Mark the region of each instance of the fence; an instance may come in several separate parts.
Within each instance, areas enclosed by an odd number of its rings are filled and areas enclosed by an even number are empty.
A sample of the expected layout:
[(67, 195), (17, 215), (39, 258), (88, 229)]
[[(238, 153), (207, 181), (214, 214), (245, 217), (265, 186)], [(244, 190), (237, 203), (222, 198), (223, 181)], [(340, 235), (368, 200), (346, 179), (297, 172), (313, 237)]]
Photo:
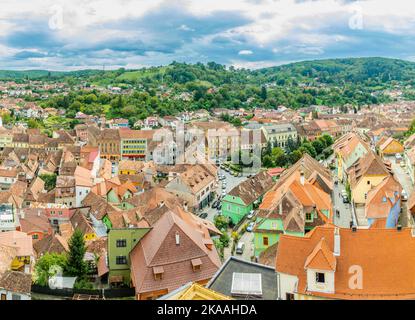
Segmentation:
[(49, 295), (53, 295), (63, 297), (73, 297), (74, 294), (93, 295), (99, 296), (101, 299), (102, 297), (109, 298), (116, 298), (135, 297), (135, 288), (129, 288), (107, 289), (99, 290), (77, 289), (67, 289), (69, 288), (61, 289), (51, 289), (48, 287), (32, 284), (31, 292), (35, 293)]

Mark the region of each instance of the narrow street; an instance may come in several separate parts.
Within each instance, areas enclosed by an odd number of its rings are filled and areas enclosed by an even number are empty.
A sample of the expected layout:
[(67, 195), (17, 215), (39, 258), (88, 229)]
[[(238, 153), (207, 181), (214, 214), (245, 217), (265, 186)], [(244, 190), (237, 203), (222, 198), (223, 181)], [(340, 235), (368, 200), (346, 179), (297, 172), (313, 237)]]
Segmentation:
[[(340, 227), (349, 228), (350, 226), (350, 222), (352, 221), (352, 217), (351, 204), (347, 203), (343, 203), (343, 199), (341, 195), (341, 192), (347, 188), (339, 180), (338, 185), (334, 185), (333, 196), (333, 208), (334, 220), (334, 224)], [(336, 210), (339, 210), (340, 214), (339, 218), (336, 214)]]
[[(395, 157), (389, 157), (388, 159), (391, 163), (395, 178), (398, 180), (402, 187), (406, 192), (409, 198), (413, 191), (414, 191), (414, 187), (410, 178), (406, 170), (406, 167), (401, 167), (401, 165), (397, 163)], [(408, 212), (407, 207), (407, 201), (402, 201), (402, 206), (401, 211), (402, 213), (400, 219), (400, 224), (405, 227), (409, 226), (411, 219)]]
[[(226, 179), (224, 180), (223, 181), (226, 181), (226, 192), (228, 192), (234, 188), (236, 186), (247, 179), (247, 176), (237, 177), (235, 177), (229, 173), (224, 170), (220, 169), (219, 172), (220, 173), (224, 175)], [(215, 208), (213, 208), (210, 206), (205, 208), (202, 211), (207, 213), (208, 215), (206, 219), (213, 222), (214, 217), (219, 211)], [(221, 197), (222, 189), (222, 181), (220, 181), (219, 180), (217, 191), (217, 196), (216, 196), (214, 201), (215, 201), (219, 198), (217, 197)]]

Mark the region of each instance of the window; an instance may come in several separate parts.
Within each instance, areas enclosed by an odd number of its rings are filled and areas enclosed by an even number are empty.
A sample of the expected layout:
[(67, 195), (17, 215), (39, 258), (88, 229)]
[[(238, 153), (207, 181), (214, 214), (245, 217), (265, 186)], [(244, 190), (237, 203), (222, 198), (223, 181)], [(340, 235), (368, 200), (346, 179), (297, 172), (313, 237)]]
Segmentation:
[(269, 244), (269, 238), (267, 237), (263, 237), (263, 244), (264, 246), (268, 246)]
[(383, 197), (382, 200), (382, 202), (385, 202), (383, 203), (387, 202), (387, 198), (385, 197)]
[(290, 293), (286, 293), (286, 300), (294, 300), (294, 294)]
[(125, 256), (117, 256), (116, 259), (116, 264), (118, 265), (127, 264), (127, 257)]
[(38, 234), (33, 234), (32, 237), (32, 239), (37, 240), (39, 238)]
[(194, 273), (196, 271), (202, 270), (201, 269), (202, 262), (200, 258), (195, 258), (197, 259), (192, 259), (191, 262)]
[(367, 184), (370, 185), (370, 181), (367, 181)]
[(116, 247), (126, 247), (127, 245), (126, 240), (124, 239), (119, 239), (117, 240), (116, 241)]
[(12, 300), (21, 300), (21, 296), (18, 294), (14, 294), (13, 292), (12, 296)]
[(312, 221), (312, 214), (310, 213), (306, 213), (306, 221)]
[(162, 280), (164, 272), (164, 268), (161, 266), (157, 266), (159, 267), (153, 267), (153, 271), (154, 279), (157, 280)]
[(317, 271), (316, 276), (316, 282), (319, 283), (325, 283), (325, 274), (323, 273), (318, 273)]
[(6, 294), (1, 294), (1, 296), (0, 300), (6, 300)]

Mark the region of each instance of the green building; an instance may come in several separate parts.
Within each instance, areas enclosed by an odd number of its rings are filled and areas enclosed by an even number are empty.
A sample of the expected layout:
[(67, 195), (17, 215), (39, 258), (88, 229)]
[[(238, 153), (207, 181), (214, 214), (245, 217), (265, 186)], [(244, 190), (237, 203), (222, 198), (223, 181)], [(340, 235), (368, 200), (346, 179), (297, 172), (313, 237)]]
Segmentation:
[(109, 276), (110, 282), (122, 282), (130, 286), (130, 253), (135, 246), (152, 228), (124, 228), (122, 229), (111, 229), (108, 233), (108, 258)]
[(265, 171), (264, 171), (243, 182), (231, 190), (222, 200), (222, 214), (225, 216), (230, 218), (234, 224), (238, 223), (253, 209), (255, 204), (259, 204), (263, 195), (271, 188), (274, 182), (271, 176)]
[(331, 221), (331, 197), (320, 188), (306, 181), (300, 182), (295, 180), (291, 182), (288, 181), (287, 185), (282, 184), (279, 188), (268, 193), (264, 196), (264, 200), (258, 212), (254, 229), (254, 254), (257, 257), (265, 250), (278, 242), (281, 234), (285, 234), (304, 237), (303, 236), (318, 225), (323, 225)]
[(304, 232), (300, 231), (296, 231), (284, 230), (284, 225), (283, 219), (275, 217), (277, 215), (269, 215), (265, 217), (258, 217), (256, 221), (256, 226), (254, 230), (254, 254), (257, 258), (263, 250), (264, 251), (271, 246), (279, 242), (280, 234), (286, 234), (298, 236), (304, 236)]

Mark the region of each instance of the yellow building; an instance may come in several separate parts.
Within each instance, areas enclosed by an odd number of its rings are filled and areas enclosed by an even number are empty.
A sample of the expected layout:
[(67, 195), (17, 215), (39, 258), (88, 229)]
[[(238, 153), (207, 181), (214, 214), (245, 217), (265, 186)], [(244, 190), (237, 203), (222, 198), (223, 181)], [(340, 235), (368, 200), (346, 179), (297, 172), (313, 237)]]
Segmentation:
[(379, 146), (379, 152), (381, 156), (387, 156), (394, 155), (398, 153), (403, 153), (404, 151), (404, 147), (400, 142), (395, 139), (391, 137), (390, 137)]
[(160, 298), (160, 300), (234, 300), (230, 297), (207, 288), (197, 283), (189, 283)]
[(353, 202), (358, 205), (364, 205), (366, 201), (368, 192), (380, 184), (383, 180), (391, 174), (391, 168), (383, 162), (381, 158), (372, 152), (370, 152), (357, 161), (348, 171), (349, 180), (348, 181), (350, 185), (352, 198)]
[(333, 146), (333, 149), (335, 153), (337, 162), (337, 175), (339, 180), (345, 181), (347, 177), (347, 173), (350, 168), (355, 162), (366, 154), (370, 149), (368, 145), (358, 134), (352, 132), (343, 136), (336, 141)]
[(141, 172), (144, 166), (144, 162), (142, 161), (127, 160), (123, 160), (119, 162), (119, 166), (118, 170), (119, 174), (133, 175), (137, 174)]

